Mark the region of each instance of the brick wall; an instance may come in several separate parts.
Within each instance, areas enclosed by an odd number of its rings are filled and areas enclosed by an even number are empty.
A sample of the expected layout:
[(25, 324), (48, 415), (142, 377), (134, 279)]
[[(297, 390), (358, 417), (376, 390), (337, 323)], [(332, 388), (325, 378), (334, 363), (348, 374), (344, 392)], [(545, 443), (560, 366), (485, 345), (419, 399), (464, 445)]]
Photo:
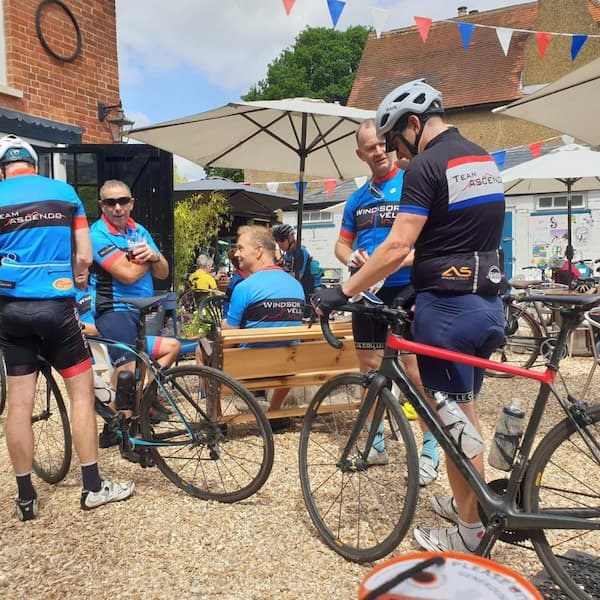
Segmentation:
[[(112, 143), (108, 122), (98, 122), (98, 101), (116, 105), (119, 101), (119, 82), (117, 52), (115, 0), (62, 0), (75, 16), (81, 32), (82, 41), (80, 55), (72, 62), (65, 62), (55, 58), (43, 48), (37, 35), (35, 16), (41, 0), (3, 0), (6, 48), (7, 86), (23, 93), (20, 99), (0, 91), (0, 107), (84, 128), (82, 143)], [(63, 56), (72, 55), (76, 47), (76, 32), (69, 18), (57, 4), (49, 3), (43, 10), (41, 23), (44, 37), (51, 49)]]

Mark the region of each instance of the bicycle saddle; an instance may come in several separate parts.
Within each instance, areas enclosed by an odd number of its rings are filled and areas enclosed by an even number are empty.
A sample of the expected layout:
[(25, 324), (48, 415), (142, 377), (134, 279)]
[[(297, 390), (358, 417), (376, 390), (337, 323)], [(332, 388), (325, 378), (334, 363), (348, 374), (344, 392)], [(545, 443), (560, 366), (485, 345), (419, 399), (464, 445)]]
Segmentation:
[(168, 297), (167, 293), (158, 296), (137, 298), (129, 297), (120, 298), (118, 301), (121, 302), (133, 305), (133, 306), (142, 311), (146, 309), (159, 304)]

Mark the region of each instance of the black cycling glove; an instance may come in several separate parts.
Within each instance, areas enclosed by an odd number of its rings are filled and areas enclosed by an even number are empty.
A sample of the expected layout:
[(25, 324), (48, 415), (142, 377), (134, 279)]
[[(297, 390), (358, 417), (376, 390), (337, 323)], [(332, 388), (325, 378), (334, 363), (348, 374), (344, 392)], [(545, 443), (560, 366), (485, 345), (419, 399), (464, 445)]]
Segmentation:
[(326, 287), (318, 288), (311, 296), (311, 302), (315, 309), (319, 309), (325, 313), (328, 313), (332, 310), (348, 302), (349, 297), (342, 292), (341, 286), (335, 286), (337, 287), (324, 288)]

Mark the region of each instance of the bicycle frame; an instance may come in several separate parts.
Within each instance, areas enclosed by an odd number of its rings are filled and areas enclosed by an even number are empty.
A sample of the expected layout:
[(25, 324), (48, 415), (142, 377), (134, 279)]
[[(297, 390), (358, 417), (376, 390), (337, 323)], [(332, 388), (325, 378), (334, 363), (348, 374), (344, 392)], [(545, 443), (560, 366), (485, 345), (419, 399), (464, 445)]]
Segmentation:
[[(587, 439), (568, 405), (575, 406), (576, 402), (569, 395), (565, 399), (554, 385), (563, 350), (570, 332), (582, 318), (576, 311), (562, 310), (564, 319), (552, 356), (544, 371), (532, 371), (519, 367), (407, 340), (394, 331), (388, 335), (383, 360), (378, 373), (382, 375), (381, 386), (374, 394), (387, 384), (384, 378), (398, 384), (421, 418), (432, 432), (446, 453), (457, 467), (476, 495), (489, 523), (477, 553), (487, 555), (503, 530), (565, 529), (583, 529), (600, 530), (600, 523), (593, 523), (582, 517), (553, 514), (543, 515), (524, 512), (516, 504), (517, 491), (525, 476), (528, 460), (533, 448), (536, 434), (542, 419), (547, 402), (551, 394), (556, 397), (567, 416), (576, 426), (596, 460), (600, 463), (600, 448), (594, 440)], [(466, 458), (453, 439), (444, 430), (438, 419), (434, 410), (409, 379), (398, 360), (398, 351), (404, 351), (469, 365), (480, 368), (500, 371), (540, 382), (540, 387), (504, 494), (498, 494), (491, 489), (470, 461)], [(371, 432), (367, 444), (371, 443), (375, 432)], [(383, 406), (376, 417), (381, 418)], [(581, 515), (586, 514), (586, 510), (582, 508)], [(364, 405), (368, 404), (368, 393)]]

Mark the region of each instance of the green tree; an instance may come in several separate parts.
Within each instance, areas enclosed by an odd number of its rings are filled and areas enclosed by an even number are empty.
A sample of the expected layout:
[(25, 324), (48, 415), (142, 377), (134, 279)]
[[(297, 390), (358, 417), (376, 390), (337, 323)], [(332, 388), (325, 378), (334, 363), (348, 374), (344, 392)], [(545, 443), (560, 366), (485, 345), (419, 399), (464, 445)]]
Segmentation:
[(226, 168), (218, 167), (205, 167), (206, 177), (219, 177), (227, 179), (239, 183), (243, 183), (245, 179), (244, 178), (244, 171), (239, 169)]
[(297, 36), (293, 47), (286, 49), (268, 66), (267, 77), (253, 86), (243, 99), (247, 101), (256, 100), (273, 100), (294, 97), (320, 98), (328, 102), (338, 102), (344, 106), (348, 98), (370, 29), (363, 26), (353, 26), (344, 31), (328, 28), (312, 28), (308, 27)]
[(229, 202), (226, 197), (216, 192), (193, 194), (176, 204), (174, 212), (174, 279), (176, 288), (182, 284), (188, 266), (194, 262), (195, 254), (198, 248), (209, 246), (212, 240), (217, 237), (221, 228), (230, 224)]

